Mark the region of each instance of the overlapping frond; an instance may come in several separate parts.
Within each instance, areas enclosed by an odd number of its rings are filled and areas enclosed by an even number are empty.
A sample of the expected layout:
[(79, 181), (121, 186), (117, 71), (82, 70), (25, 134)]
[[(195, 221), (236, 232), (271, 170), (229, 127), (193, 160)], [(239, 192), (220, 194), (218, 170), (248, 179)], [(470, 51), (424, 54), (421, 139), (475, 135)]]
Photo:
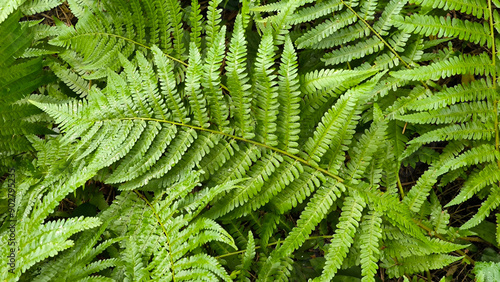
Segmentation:
[[(467, 246), (455, 243), (490, 216), (499, 207), (498, 94), (496, 51), (499, 15), (487, 1), (368, 0), (279, 1), (260, 6), (243, 0), (240, 14), (226, 13), (220, 0), (186, 3), (176, 0), (133, 0), (95, 1), (67, 0), (77, 22), (75, 28), (56, 20), (55, 27), (39, 28), (34, 20), (18, 24), (22, 10), (26, 15), (55, 6), (60, 0), (44, 1), (15, 1), (0, 12), (0, 35), (8, 39), (0, 43), (0, 66), (8, 70), (0, 76), (4, 105), (0, 106), (0, 167), (6, 168), (21, 159), (26, 176), (16, 192), (15, 217), (23, 220), (20, 229), (19, 245), (17, 274), (2, 277), (39, 281), (71, 279), (191, 281), (195, 280), (288, 281), (303, 268), (314, 269), (317, 281), (331, 281), (341, 268), (358, 269), (363, 281), (373, 281), (379, 267), (383, 267), (390, 277), (400, 277), (443, 267), (461, 258), (450, 254)], [(101, 206), (94, 216), (47, 220), (64, 197), (90, 182), (121, 193)], [(477, 213), (458, 229), (450, 226), (450, 217), (433, 190), (461, 180), (458, 194), (446, 207), (461, 204), (476, 196), (484, 200)], [(401, 164), (426, 166), (416, 183), (402, 183)], [(458, 42), (482, 45), (488, 50), (470, 53), (456, 47)], [(58, 278), (66, 260), (76, 266)], [(308, 259), (317, 256), (325, 249), (324, 265)], [(1, 215), (2, 230), (6, 230), (8, 216)], [(468, 14), (469, 22), (455, 16), (456, 12)], [(220, 259), (243, 253), (242, 260)], [(19, 154), (29, 149), (34, 152), (29, 158)], [(0, 242), (7, 242), (6, 232), (1, 231)], [(43, 66), (52, 76), (41, 76)], [(436, 52), (448, 39), (452, 43)], [(27, 136), (32, 133), (61, 135)], [(2, 247), (2, 263), (8, 252)], [(247, 249), (235, 253), (236, 246)]]
[(480, 24), (480, 23), (448, 18), (434, 16), (420, 15), (411, 15), (413, 16), (402, 18), (404, 17), (398, 17), (394, 19), (395, 26), (407, 32), (419, 34), (427, 36), (431, 34), (435, 34), (440, 37), (456, 37), (460, 39), (483, 45), (485, 44), (490, 47), (492, 43), (489, 33), (489, 29), (488, 25)]
[[(33, 30), (26, 25), (22, 25), (18, 22), (22, 14), (17, 10), (4, 19), (0, 20), (0, 37), (3, 38), (0, 45), (0, 87), (0, 172), (5, 173), (6, 170), (16, 165), (15, 156), (24, 153), (33, 149), (31, 145), (27, 140), (25, 136), (31, 134), (48, 134), (52, 131), (47, 128), (43, 119), (39, 118), (41, 112), (28, 103), (25, 99), (29, 95), (46, 81), (45, 74), (43, 70), (43, 56), (27, 59), (20, 58), (35, 39)], [(9, 10), (8, 4), (2, 12)]]
[(317, 281), (322, 281), (331, 280), (335, 274), (341, 267), (343, 260), (346, 256), (352, 243), (357, 228), (362, 215), (362, 211), (366, 204), (361, 197), (356, 197), (356, 195), (352, 195), (344, 199), (342, 208), (342, 212), (337, 226), (337, 230), (328, 249), (328, 252), (325, 257), (326, 260), (324, 269), (321, 276), (315, 279)]
[(440, 61), (434, 63), (427, 66), (423, 66), (411, 69), (392, 72), (391, 75), (397, 78), (409, 80), (428, 80), (426, 79), (436, 80), (456, 75), (462, 75), (466, 74), (477, 75), (489, 75), (495, 72), (495, 67), (492, 63), (487, 53), (482, 53), (476, 56), (464, 55), (456, 56)]

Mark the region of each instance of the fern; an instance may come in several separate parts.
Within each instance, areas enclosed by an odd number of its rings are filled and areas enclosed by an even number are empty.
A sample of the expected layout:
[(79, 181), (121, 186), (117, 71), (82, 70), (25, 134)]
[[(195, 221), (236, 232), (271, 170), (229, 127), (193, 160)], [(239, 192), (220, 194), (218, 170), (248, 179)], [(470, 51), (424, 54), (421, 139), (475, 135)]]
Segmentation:
[(418, 15), (414, 15), (406, 18), (395, 18), (395, 26), (407, 32), (411, 32), (427, 36), (434, 33), (440, 37), (457, 37), (462, 40), (466, 40), (478, 44), (482, 45), (486, 43), (491, 48), (491, 42), (489, 34), (488, 26), (473, 22), (447, 18)]
[[(498, 14), (490, 1), (385, 1), (379, 0), (273, 1), (264, 5), (242, 0), (239, 13), (227, 13), (221, 1), (193, 2), (146, 0), (83, 1), (70, 0), (67, 4), (78, 21), (74, 28), (56, 20), (52, 28), (33, 21), (20, 22), (21, 17), (57, 6), (61, 1), (11, 1), (0, 13), (0, 54), (2, 102), (0, 145), (1, 171), (17, 169), (2, 182), (0, 241), (7, 247), (10, 219), (17, 219), (14, 273), (2, 270), (0, 277), (5, 280), (48, 281), (62, 279), (117, 281), (131, 280), (286, 281), (299, 277), (322, 281), (332, 281), (342, 268), (358, 269), (362, 281), (374, 281), (379, 267), (391, 277), (401, 277), (443, 268), (459, 259), (473, 261), (461, 251), (463, 241), (475, 228), (498, 212), (499, 154), (498, 146)], [(91, 185), (110, 190), (109, 204), (102, 196), (100, 208), (91, 216), (69, 215), (61, 217), (64, 201)], [(482, 199), (481, 208), (459, 227), (448, 209), (475, 197)], [(414, 184), (402, 183), (401, 165), (428, 164)], [(462, 180), (454, 199), (442, 207), (438, 192)], [(458, 43), (483, 45), (481, 53), (455, 48)], [(466, 13), (468, 20), (442, 16), (449, 11)], [(312, 267), (311, 250), (323, 258), (325, 263)], [(9, 178), (16, 176), (15, 194), (8, 192)], [(6, 264), (10, 249), (2, 247), (2, 263)], [(10, 207), (8, 195), (16, 195)], [(243, 253), (241, 260), (229, 257)], [(454, 43), (442, 48), (448, 39)]]
[(487, 54), (483, 53), (477, 56), (461, 56), (453, 57), (449, 59), (434, 63), (428, 66), (424, 66), (410, 70), (403, 70), (391, 73), (392, 76), (403, 79), (412, 80), (428, 80), (426, 79), (436, 80), (440, 78), (444, 78), (459, 74), (484, 75), (489, 75), (495, 71), (495, 66), (493, 66)]

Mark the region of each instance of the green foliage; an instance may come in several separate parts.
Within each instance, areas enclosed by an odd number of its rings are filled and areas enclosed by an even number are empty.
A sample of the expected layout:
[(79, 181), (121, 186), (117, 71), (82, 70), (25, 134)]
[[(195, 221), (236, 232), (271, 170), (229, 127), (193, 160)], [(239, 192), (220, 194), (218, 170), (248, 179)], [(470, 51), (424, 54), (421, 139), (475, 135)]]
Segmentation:
[[(325, 281), (344, 275), (375, 282), (380, 267), (392, 279), (446, 267), (460, 260), (473, 262), (461, 249), (469, 247), (462, 241), (496, 214), (498, 243), (500, 192), (498, 53), (499, 15), (494, 3), (477, 0), (406, 1), (388, 0), (273, 1), (259, 7), (256, 2), (242, 1), (238, 15), (225, 13), (222, 1), (93, 1), (68, 0), (67, 4), (78, 21), (74, 27), (57, 20), (52, 28), (20, 17), (56, 7), (61, 1), (10, 1), (0, 13), (0, 68), (1, 111), (0, 168), (3, 177), (0, 230), (2, 265), (8, 265), (11, 256), (15, 262), (0, 272), (1, 280), (18, 281), (96, 280), (109, 281), (287, 281), (295, 279)], [(451, 220), (453, 207), (475, 198), (482, 203), (473, 216), (459, 223)], [(401, 166), (426, 164), (413, 184), (402, 184)], [(99, 189), (95, 200), (66, 209), (64, 203), (90, 189)], [(478, 280), (493, 276), (493, 262), (477, 263), (474, 271)], [(450, 184), (459, 184), (453, 199), (439, 195)], [(469, 52), (466, 45), (483, 45), (481, 52)], [(96, 207), (81, 216), (85, 204)], [(458, 13), (466, 13), (468, 18), (450, 16)]]
[(489, 262), (478, 262), (474, 270), (475, 275), (476, 273), (476, 278), (478, 282), (494, 281), (500, 278), (500, 267), (499, 263)]

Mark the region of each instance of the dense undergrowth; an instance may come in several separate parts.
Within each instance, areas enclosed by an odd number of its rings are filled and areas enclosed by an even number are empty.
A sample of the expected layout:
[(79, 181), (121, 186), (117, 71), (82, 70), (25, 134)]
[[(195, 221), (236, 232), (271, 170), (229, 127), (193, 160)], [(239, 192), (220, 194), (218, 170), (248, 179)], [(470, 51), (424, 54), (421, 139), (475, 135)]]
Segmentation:
[(2, 281), (295, 281), (500, 281), (500, 213), (499, 84), (500, 4), (497, 0), (324, 0), (250, 1), (104, 0), (0, 0), (0, 169), (2, 177), (0, 275)]

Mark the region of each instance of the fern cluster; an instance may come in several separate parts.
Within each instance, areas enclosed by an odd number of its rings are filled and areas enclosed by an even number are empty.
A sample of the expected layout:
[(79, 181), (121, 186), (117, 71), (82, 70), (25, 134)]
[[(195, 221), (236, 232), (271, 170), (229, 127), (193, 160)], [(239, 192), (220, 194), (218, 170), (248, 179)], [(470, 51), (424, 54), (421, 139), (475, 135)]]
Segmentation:
[[(16, 265), (1, 271), (1, 280), (55, 281), (59, 280), (138, 281), (280, 281), (297, 280), (332, 281), (336, 275), (354, 270), (363, 281), (375, 281), (381, 267), (391, 279), (440, 269), (458, 261), (475, 263), (461, 250), (469, 246), (463, 239), (475, 235), (473, 228), (490, 219), (500, 203), (499, 97), (498, 78), (500, 3), (483, 0), (468, 1), (334, 0), (322, 1), (300, 0), (272, 1), (264, 5), (242, 0), (236, 17), (227, 15), (220, 0), (186, 3), (175, 0), (66, 1), (78, 21), (73, 27), (57, 19), (52, 27), (19, 18), (58, 6), (61, 1), (11, 1), (0, 13), (0, 68), (7, 70), (0, 77), (1, 109), (0, 170), (7, 173), (2, 188), (1, 263), (6, 266), (12, 256)], [(56, 209), (63, 199), (86, 190), (96, 183), (118, 194), (109, 201), (102, 199), (94, 216), (62, 216)], [(475, 197), (483, 202), (475, 214), (462, 225), (451, 222), (448, 209)], [(401, 184), (401, 168), (418, 164), (427, 166), (414, 184)], [(438, 195), (442, 188), (460, 182), (460, 191), (446, 204)], [(321, 250), (321, 258), (301, 263), (300, 255), (312, 249)], [(482, 53), (469, 53), (456, 44), (482, 45)], [(477, 277), (482, 277), (488, 266), (478, 264)], [(495, 247), (500, 244), (500, 229), (497, 224)], [(467, 15), (468, 20), (450, 16), (454, 12)], [(8, 230), (15, 221), (15, 234)]]

